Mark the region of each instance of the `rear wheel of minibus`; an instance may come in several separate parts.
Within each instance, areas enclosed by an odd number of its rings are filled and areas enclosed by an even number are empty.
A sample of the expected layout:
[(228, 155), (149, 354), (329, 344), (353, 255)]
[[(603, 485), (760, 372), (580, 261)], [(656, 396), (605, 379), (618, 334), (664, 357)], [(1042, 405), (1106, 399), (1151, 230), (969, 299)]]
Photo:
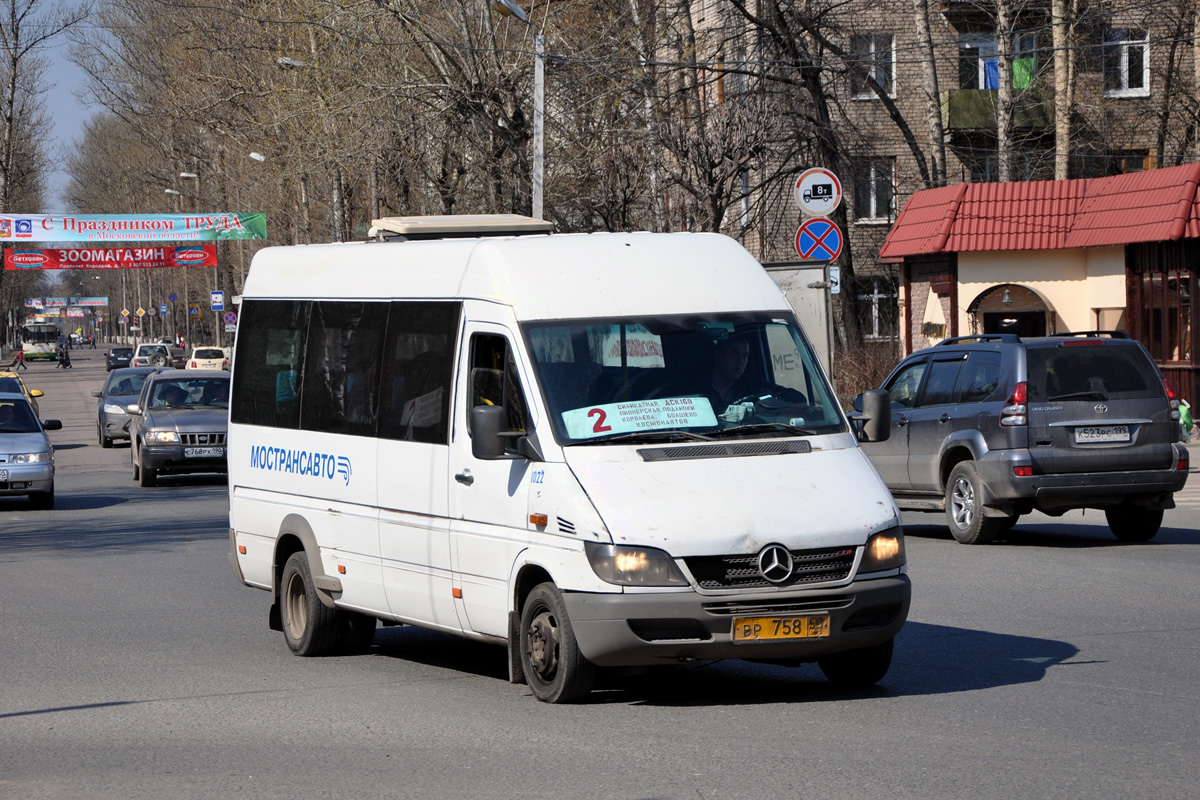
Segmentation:
[(292, 652), (299, 656), (352, 655), (365, 652), (373, 643), (377, 622), (375, 618), (355, 612), (326, 607), (318, 597), (306, 553), (299, 551), (290, 556), (285, 565), (280, 586), (280, 606), (282, 627), (287, 645)]

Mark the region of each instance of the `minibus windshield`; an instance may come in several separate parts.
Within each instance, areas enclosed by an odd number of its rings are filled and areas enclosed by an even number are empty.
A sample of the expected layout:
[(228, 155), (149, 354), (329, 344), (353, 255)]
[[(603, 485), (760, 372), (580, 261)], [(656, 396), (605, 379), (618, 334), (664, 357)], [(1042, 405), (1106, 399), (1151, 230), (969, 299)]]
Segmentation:
[(808, 343), (790, 312), (750, 312), (621, 319), (615, 318), (525, 323), (523, 330), (558, 441), (563, 445), (737, 438), (782, 437), (837, 433), (848, 428)]

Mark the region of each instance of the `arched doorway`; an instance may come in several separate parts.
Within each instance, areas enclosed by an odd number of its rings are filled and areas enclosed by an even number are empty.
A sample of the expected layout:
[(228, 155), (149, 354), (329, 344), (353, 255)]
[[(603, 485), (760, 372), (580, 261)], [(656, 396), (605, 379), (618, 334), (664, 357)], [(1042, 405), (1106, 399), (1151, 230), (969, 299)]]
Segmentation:
[(1041, 296), (1026, 287), (1016, 284), (1002, 284), (990, 288), (979, 294), (968, 308), (972, 333), (1014, 333), (1024, 337), (1042, 336), (1054, 333), (1054, 311)]

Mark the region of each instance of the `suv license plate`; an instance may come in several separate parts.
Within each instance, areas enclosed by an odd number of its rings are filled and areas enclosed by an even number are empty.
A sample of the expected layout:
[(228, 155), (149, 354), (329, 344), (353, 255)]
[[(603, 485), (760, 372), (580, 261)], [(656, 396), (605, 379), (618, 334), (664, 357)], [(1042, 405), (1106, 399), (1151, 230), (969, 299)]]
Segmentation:
[(184, 449), (184, 457), (220, 457), (224, 456), (224, 447), (190, 447)]
[(1128, 442), (1131, 438), (1128, 425), (1115, 425), (1113, 426), (1091, 427), (1081, 427), (1075, 429), (1075, 443), (1106, 442)]
[(779, 617), (747, 617), (733, 619), (732, 638), (735, 643), (760, 641), (816, 638), (827, 638), (830, 634), (830, 619), (827, 613), (801, 616)]

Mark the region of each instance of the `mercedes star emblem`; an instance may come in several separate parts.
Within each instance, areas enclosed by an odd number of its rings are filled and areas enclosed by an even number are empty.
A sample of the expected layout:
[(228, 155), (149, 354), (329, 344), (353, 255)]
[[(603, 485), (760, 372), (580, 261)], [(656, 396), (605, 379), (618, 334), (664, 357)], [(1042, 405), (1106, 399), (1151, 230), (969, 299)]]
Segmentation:
[(758, 556), (758, 566), (764, 578), (773, 584), (780, 584), (788, 580), (791, 576), (793, 568), (793, 560), (791, 554), (784, 546), (777, 545), (769, 545), (761, 550)]

